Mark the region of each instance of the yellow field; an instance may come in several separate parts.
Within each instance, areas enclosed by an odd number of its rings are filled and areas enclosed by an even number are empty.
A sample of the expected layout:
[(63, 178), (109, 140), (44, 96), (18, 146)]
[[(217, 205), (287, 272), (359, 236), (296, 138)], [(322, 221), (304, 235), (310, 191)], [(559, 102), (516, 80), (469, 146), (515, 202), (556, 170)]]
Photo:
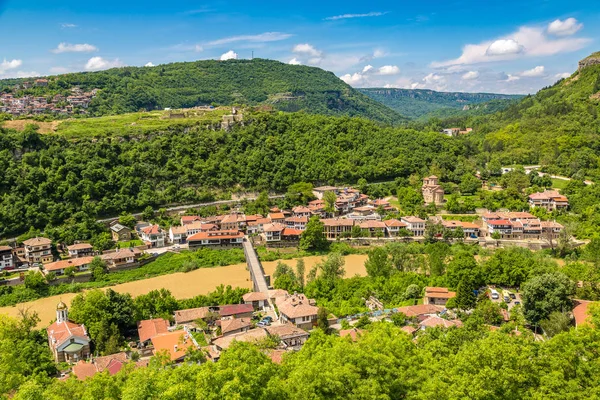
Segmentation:
[[(111, 287), (115, 291), (122, 293), (129, 293), (134, 297), (147, 293), (152, 290), (164, 288), (169, 290), (178, 299), (190, 298), (202, 294), (206, 294), (214, 290), (218, 286), (222, 284), (226, 286), (252, 288), (249, 274), (244, 263), (223, 267), (203, 268), (187, 273), (176, 273), (118, 285)], [(46, 327), (55, 317), (55, 308), (57, 303), (62, 300), (69, 305), (75, 294), (65, 294), (58, 296), (54, 296), (12, 306), (0, 308), (0, 312), (12, 316), (18, 316), (19, 309), (28, 309), (37, 312), (41, 320), (39, 327)], [(350, 255), (345, 257), (345, 263), (346, 277), (351, 277), (355, 275), (366, 276), (366, 271), (364, 265), (367, 255)], [(304, 257), (306, 268), (306, 274), (317, 263), (321, 262), (322, 257)], [(278, 262), (264, 262), (263, 265), (266, 274), (272, 275)], [(295, 268), (297, 260), (287, 260), (283, 262)]]
[(30, 119), (23, 120), (10, 120), (0, 123), (1, 126), (6, 128), (13, 129), (20, 131), (23, 131), (27, 125), (32, 124), (40, 126), (39, 127), (38, 133), (45, 134), (54, 133), (57, 129), (61, 121), (43, 122), (37, 121)]

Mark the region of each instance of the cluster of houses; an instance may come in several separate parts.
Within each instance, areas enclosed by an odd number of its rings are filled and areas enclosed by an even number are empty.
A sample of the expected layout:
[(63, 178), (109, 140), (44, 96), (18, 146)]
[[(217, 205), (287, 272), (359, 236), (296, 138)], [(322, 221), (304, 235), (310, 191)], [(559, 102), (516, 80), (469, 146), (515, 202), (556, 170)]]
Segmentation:
[[(29, 95), (17, 96), (12, 93), (4, 93), (0, 94), (0, 112), (8, 113), (14, 116), (20, 116), (50, 114), (66, 115), (77, 114), (85, 114), (92, 100), (97, 94), (99, 90), (95, 89), (89, 92), (85, 92), (77, 87), (71, 88), (71, 94), (67, 96), (59, 94), (52, 96), (33, 96)], [(29, 89), (33, 87), (48, 87), (48, 80), (44, 79), (38, 79), (33, 82), (25, 82), (16, 89)]]
[(471, 128), (462, 129), (460, 128), (444, 128), (446, 129), (442, 129), (441, 133), (447, 136), (452, 137), (456, 137), (460, 135), (465, 135), (470, 133), (474, 130)]
[[(174, 363), (184, 362), (192, 350), (199, 350), (210, 360), (215, 362), (219, 360), (221, 352), (229, 348), (234, 341), (245, 342), (255, 342), (270, 338), (277, 341), (276, 349), (269, 351), (269, 355), (276, 361), (286, 352), (299, 350), (309, 337), (308, 330), (315, 328), (318, 309), (314, 301), (301, 294), (291, 294), (284, 290), (274, 289), (267, 293), (257, 292), (246, 293), (243, 304), (235, 304), (179, 310), (175, 311), (171, 321), (161, 318), (139, 321), (137, 324), (139, 340), (129, 345), (142, 359), (138, 366), (147, 365), (148, 358), (157, 354), (164, 354)], [(60, 301), (56, 310), (57, 320), (47, 328), (48, 343), (56, 361), (70, 363), (75, 376), (82, 380), (106, 369), (111, 375), (117, 372), (131, 359), (125, 352), (103, 357), (92, 357), (91, 340), (85, 326), (69, 320), (67, 305)], [(255, 316), (263, 314), (267, 310), (276, 317), (269, 320), (272, 322), (257, 324)], [(276, 309), (269, 305), (276, 304)]]
[(489, 236), (499, 235), (500, 239), (522, 240), (535, 239), (557, 239), (564, 227), (555, 221), (542, 221), (538, 218), (527, 212), (495, 212), (484, 214), (482, 218), (485, 225), (486, 225)]

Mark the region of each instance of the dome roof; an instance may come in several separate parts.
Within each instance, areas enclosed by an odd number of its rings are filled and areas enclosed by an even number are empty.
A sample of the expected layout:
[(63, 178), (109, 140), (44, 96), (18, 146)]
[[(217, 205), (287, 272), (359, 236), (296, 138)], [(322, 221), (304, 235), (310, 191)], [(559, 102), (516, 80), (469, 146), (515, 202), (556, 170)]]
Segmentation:
[(67, 309), (67, 305), (64, 302), (60, 301), (57, 306), (57, 310), (65, 310)]

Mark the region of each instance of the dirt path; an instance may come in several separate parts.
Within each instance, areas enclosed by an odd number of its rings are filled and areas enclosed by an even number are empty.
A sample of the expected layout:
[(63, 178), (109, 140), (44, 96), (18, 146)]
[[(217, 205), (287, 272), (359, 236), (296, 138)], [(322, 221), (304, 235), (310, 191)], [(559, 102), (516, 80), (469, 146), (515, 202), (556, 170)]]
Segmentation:
[[(176, 273), (118, 285), (110, 287), (116, 291), (122, 293), (129, 293), (135, 297), (156, 289), (166, 288), (178, 299), (190, 298), (202, 294), (206, 294), (212, 291), (221, 284), (236, 287), (252, 288), (252, 283), (245, 263), (222, 267), (200, 269), (187, 273)], [(58, 296), (54, 296), (12, 306), (0, 308), (0, 313), (7, 314), (14, 317), (18, 316), (20, 309), (27, 309), (37, 312), (41, 320), (39, 327), (46, 327), (55, 317), (55, 306), (61, 300), (68, 304), (77, 294), (64, 294)], [(362, 276), (366, 275), (364, 265), (367, 255), (351, 255), (345, 257), (345, 263), (346, 277), (351, 277), (357, 274)], [(306, 268), (306, 274), (317, 263), (321, 262), (322, 256), (304, 257)], [(265, 274), (272, 275), (275, 270), (278, 261), (264, 263)], [(282, 261), (290, 266), (295, 267), (297, 259)]]

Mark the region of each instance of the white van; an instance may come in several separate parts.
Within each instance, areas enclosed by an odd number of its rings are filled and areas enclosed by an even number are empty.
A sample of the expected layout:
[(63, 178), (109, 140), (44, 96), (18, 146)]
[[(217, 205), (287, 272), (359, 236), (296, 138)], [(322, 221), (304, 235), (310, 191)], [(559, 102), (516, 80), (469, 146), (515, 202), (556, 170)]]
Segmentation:
[(495, 289), (491, 289), (491, 298), (495, 300), (499, 299), (499, 294)]

